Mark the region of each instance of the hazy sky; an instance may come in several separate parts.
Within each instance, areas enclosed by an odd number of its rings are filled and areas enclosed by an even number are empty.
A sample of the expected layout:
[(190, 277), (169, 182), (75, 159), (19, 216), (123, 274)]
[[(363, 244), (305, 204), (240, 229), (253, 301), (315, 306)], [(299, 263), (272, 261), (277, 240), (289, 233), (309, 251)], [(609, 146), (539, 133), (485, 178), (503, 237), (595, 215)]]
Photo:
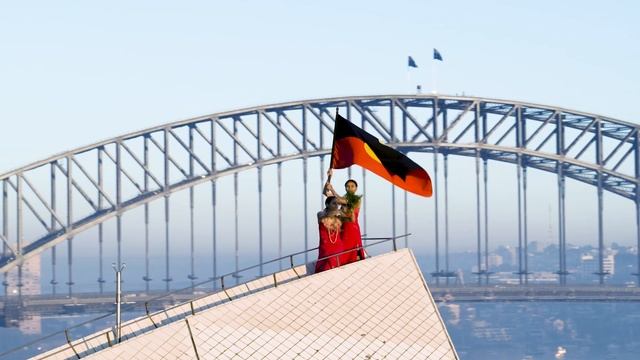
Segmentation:
[(636, 64), (640, 55), (639, 4), (634, 1), (393, 1), (238, 1), (226, 2), (204, 1), (111, 1), (102, 3), (69, 1), (0, 1), (0, 8), (0, 173), (69, 149), (142, 128), (199, 115), (253, 105), (330, 96), (402, 93), (410, 91), (406, 71), (407, 55), (412, 55), (419, 66), (412, 79), (431, 89), (431, 48), (438, 48), (446, 60), (437, 67), (438, 89), (441, 93), (523, 100), (599, 113), (629, 121), (637, 121), (637, 99), (640, 95), (640, 75)]

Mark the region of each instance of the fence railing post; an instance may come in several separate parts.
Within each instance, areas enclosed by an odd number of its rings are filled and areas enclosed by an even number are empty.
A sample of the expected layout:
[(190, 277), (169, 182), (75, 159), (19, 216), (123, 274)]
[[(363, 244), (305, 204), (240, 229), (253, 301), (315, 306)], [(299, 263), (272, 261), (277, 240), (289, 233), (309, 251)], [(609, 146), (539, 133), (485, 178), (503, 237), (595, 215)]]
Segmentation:
[(75, 349), (70, 338), (68, 333), (68, 329), (65, 329), (64, 331), (67, 342), (69, 346), (72, 350), (78, 359), (82, 358), (80, 356)]
[(226, 296), (228, 297), (229, 301), (233, 300), (232, 299), (229, 295), (227, 291), (226, 290), (224, 283), (224, 276), (221, 276), (220, 279), (221, 283), (221, 287)]
[(110, 338), (109, 331), (108, 331), (106, 332), (105, 333), (105, 334), (107, 338), (107, 342), (109, 347), (113, 346), (112, 345), (111, 339)]
[(289, 258), (290, 258), (290, 262), (291, 268), (294, 272), (298, 278), (299, 279), (301, 278), (297, 271), (296, 271), (293, 261), (293, 255), (290, 255)]
[(149, 319), (152, 323), (155, 328), (158, 328), (157, 324), (155, 322), (151, 316), (150, 315), (149, 309), (148, 306), (148, 301), (146, 301), (144, 305), (145, 307), (146, 314)]
[(121, 286), (121, 273), (127, 265), (125, 264), (118, 264), (118, 266), (114, 263), (111, 265), (116, 273), (116, 322), (115, 341), (119, 344), (121, 340), (121, 328), (122, 324), (121, 313), (121, 299), (122, 295)]

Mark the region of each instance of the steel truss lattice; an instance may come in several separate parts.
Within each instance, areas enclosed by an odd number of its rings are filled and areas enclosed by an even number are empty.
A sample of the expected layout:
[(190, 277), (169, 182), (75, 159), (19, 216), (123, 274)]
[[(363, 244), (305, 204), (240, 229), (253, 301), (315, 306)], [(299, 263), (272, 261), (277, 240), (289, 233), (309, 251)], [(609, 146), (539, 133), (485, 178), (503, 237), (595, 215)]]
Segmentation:
[[(5, 272), (29, 258), (113, 217), (117, 218), (120, 239), (120, 216), (131, 209), (164, 197), (167, 220), (170, 194), (207, 182), (214, 186), (217, 178), (257, 168), (260, 175), (262, 166), (329, 154), (335, 108), (358, 125), (362, 124), (382, 141), (404, 152), (436, 152), (445, 155), (445, 175), (448, 155), (475, 157), (479, 175), (481, 159), (486, 169), (486, 160), (492, 160), (516, 164), (526, 186), (526, 168), (532, 168), (558, 174), (559, 208), (564, 208), (564, 178), (568, 177), (597, 187), (599, 196), (600, 246), (602, 251), (602, 194), (605, 190), (631, 200), (640, 208), (639, 174), (640, 162), (638, 125), (602, 116), (555, 107), (513, 101), (457, 96), (399, 95), (333, 98), (276, 104), (214, 114), (163, 125), (113, 138), (60, 154), (1, 175), (2, 196), (0, 200), (3, 252), (0, 261), (0, 271)], [(564, 255), (564, 210), (560, 212), (560, 244), (559, 274), (566, 274)], [(40, 234), (32, 237), (25, 236), (24, 219), (26, 213), (42, 226)], [(520, 274), (527, 278), (526, 264), (521, 264)], [(478, 246), (480, 250), (480, 220), (478, 216)]]

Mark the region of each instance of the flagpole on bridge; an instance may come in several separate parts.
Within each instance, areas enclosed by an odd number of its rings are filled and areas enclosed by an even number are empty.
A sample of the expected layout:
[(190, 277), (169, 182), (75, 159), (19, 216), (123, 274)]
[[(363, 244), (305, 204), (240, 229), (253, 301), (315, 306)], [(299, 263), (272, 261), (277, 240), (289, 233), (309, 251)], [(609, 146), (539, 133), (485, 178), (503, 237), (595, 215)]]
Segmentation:
[[(409, 92), (413, 91), (413, 84), (411, 78), (411, 68), (418, 68), (418, 66), (414, 59), (410, 56), (408, 56), (407, 67), (407, 77)], [(420, 85), (416, 84), (416, 92), (419, 93)]]
[(433, 87), (432, 92), (433, 94), (437, 94), (437, 80), (436, 75), (435, 62), (432, 62), (431, 68), (432, 68), (432, 82)]
[(434, 48), (433, 50), (432, 69), (433, 88), (432, 92), (437, 95), (437, 73), (435, 61), (441, 61), (442, 63), (443, 59), (442, 56), (438, 50)]
[(335, 146), (335, 118), (336, 120), (339, 114), (339, 108), (340, 107), (336, 106), (336, 114), (334, 120), (334, 129), (333, 131), (334, 135), (332, 141), (332, 149), (329, 167), (328, 173), (327, 180), (325, 184), (329, 184), (331, 181), (332, 176), (333, 164), (334, 157), (333, 150)]

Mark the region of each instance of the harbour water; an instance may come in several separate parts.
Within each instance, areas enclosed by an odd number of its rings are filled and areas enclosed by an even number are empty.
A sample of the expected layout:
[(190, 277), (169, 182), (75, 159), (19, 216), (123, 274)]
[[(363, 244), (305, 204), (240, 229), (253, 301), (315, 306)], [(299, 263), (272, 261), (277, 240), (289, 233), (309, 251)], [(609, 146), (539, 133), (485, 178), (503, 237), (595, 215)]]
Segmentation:
[[(636, 359), (640, 351), (640, 302), (457, 302), (439, 303), (439, 308), (448, 330), (461, 359)], [(64, 343), (65, 335), (60, 331), (100, 316), (100, 314), (45, 316), (35, 316), (18, 321), (9, 321), (8, 314), (0, 313), (0, 353), (56, 332), (57, 335), (2, 358), (21, 359)], [(115, 316), (109, 316), (101, 320), (89, 322), (70, 331), (69, 336), (73, 339), (113, 326)], [(80, 274), (77, 279), (76, 291), (96, 291), (93, 277)], [(130, 277), (125, 277), (125, 289), (143, 288), (145, 283)], [(182, 280), (173, 282), (172, 289), (189, 286), (189, 281)], [(141, 316), (142, 313), (128, 312), (123, 314), (124, 319)], [(113, 294), (113, 283), (105, 283), (105, 294)], [(233, 265), (223, 263), (221, 272), (232, 271)], [(251, 278), (258, 273), (246, 273), (245, 278)], [(278, 269), (264, 268), (265, 274)], [(131, 274), (136, 272), (134, 264), (129, 270)], [(65, 292), (62, 285), (60, 293)]]
[[(461, 303), (452, 302), (438, 304), (448, 330), (461, 359), (615, 359), (636, 359), (640, 349), (640, 303), (564, 302), (503, 302)], [(28, 318), (13, 327), (0, 327), (0, 353), (48, 334), (60, 331), (98, 316), (97, 314)], [(61, 333), (49, 339), (6, 357), (10, 359), (18, 359), (64, 343), (65, 335)], [(113, 326), (113, 316), (74, 329), (69, 335), (74, 338)], [(124, 319), (141, 316), (141, 313), (124, 313)]]
[(441, 304), (440, 310), (461, 359), (636, 359), (640, 351), (640, 303), (592, 303), (570, 302), (505, 302), (501, 303), (457, 303)]

